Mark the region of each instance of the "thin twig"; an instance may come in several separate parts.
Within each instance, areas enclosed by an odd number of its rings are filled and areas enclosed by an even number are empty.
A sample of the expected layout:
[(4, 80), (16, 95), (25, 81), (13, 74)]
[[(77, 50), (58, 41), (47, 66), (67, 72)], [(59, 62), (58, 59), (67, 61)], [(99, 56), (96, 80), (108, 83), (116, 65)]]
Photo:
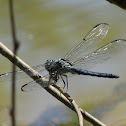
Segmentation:
[(83, 117), (81, 112), (78, 106), (74, 100), (73, 99), (71, 103), (73, 104), (73, 105), (75, 109), (78, 116), (79, 124), (79, 126), (83, 126)]
[[(43, 87), (48, 84), (48, 80), (47, 80), (43, 78), (39, 78), (42, 77), (38, 72), (34, 70), (28, 65), (19, 58), (17, 56), (13, 56), (15, 55), (4, 45), (0, 42), (0, 53), (7, 58), (13, 63), (15, 63), (16, 67), (17, 66), (33, 79), (33, 80), (40, 79), (40, 81), (38, 82), (42, 87), (56, 98), (59, 100), (68, 107), (74, 111), (75, 111), (75, 108), (74, 107), (68, 99), (56, 88), (58, 86), (56, 85), (52, 86), (52, 85), (47, 86), (49, 87)], [(80, 109), (82, 114), (84, 118), (85, 119), (91, 123), (95, 126), (107, 126), (104, 124), (94, 117), (87, 112), (82, 110), (83, 109)], [(13, 60), (15, 57), (15, 62), (13, 62)]]
[[(13, 1), (11, 0), (9, 0), (10, 14), (11, 28), (12, 33), (13, 45), (14, 49), (13, 50), (14, 54), (16, 55), (19, 43), (17, 42), (15, 28), (14, 14), (13, 9)], [(12, 126), (15, 126), (15, 116), (16, 118), (15, 113), (15, 105), (16, 107), (15, 103), (16, 105), (15, 99), (16, 95), (15, 88), (15, 76), (16, 78), (15, 73), (16, 69), (15, 64), (11, 64), (13, 65), (12, 69), (13, 73), (12, 78), (12, 91), (11, 95), (12, 93), (11, 100), (12, 104), (11, 113), (10, 111), (12, 122)], [(15, 57), (14, 60), (13, 62), (15, 62)]]
[(79, 122), (79, 126), (83, 126), (83, 119), (81, 111), (76, 103), (70, 96), (70, 95), (65, 92), (64, 89), (57, 85), (54, 85), (54, 87), (55, 87), (68, 99), (71, 103), (73, 105), (78, 117)]

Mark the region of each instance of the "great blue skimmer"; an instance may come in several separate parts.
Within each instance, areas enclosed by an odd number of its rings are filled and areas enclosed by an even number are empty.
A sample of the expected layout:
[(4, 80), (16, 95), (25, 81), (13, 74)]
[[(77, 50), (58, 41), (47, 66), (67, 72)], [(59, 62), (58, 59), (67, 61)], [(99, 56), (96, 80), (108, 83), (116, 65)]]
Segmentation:
[[(63, 82), (65, 86), (66, 83), (68, 86), (67, 74), (68, 76), (70, 72), (71, 74), (72, 75), (76, 74), (81, 75), (85, 75), (101, 77), (108, 78), (119, 78), (119, 76), (117, 75), (112, 74), (108, 73), (103, 73), (88, 71), (90, 69), (96, 65), (97, 64), (102, 63), (108, 59), (112, 57), (126, 45), (126, 40), (121, 39), (113, 41), (99, 48), (97, 47), (101, 44), (100, 43), (106, 35), (108, 31), (109, 27), (110, 26), (106, 23), (102, 23), (97, 25), (82, 39), (84, 40), (81, 41), (66, 54), (65, 57), (58, 60), (47, 60), (46, 63), (33, 67), (33, 69), (37, 70), (38, 72), (42, 72), (43, 75), (44, 71), (48, 71), (48, 72), (44, 77), (49, 79), (49, 81), (53, 81), (55, 84), (59, 79), (60, 77)], [(34, 81), (32, 81), (28, 83), (24, 85), (23, 85), (21, 89), (24, 91), (29, 91), (34, 90), (40, 88), (39, 84), (35, 84), (37, 83)], [(5, 80), (11, 76), (12, 74), (13, 73), (9, 72), (0, 75), (0, 81)], [(16, 72), (20, 80), (21, 79), (27, 77), (29, 77), (22, 71), (20, 70), (16, 71)]]

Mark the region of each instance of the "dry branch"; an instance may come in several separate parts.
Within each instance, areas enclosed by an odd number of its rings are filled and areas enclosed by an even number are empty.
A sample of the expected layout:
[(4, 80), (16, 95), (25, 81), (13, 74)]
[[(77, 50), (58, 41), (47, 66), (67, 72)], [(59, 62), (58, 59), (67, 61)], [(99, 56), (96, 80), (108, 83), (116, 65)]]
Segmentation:
[[(60, 90), (57, 89), (61, 88), (57, 85), (53, 85), (55, 86), (50, 85), (47, 87), (44, 86), (48, 84), (48, 80), (47, 80), (43, 78), (42, 77), (38, 72), (34, 70), (28, 65), (24, 62), (18, 57), (13, 54), (7, 47), (0, 42), (0, 53), (7, 58), (13, 63), (26, 73), (26, 74), (32, 78), (33, 80), (40, 79), (40, 81), (38, 82), (40, 85), (41, 86), (52, 95), (59, 100), (68, 107), (74, 111), (76, 111), (74, 106), (73, 104), (75, 104), (75, 100), (73, 103), (71, 101), (70, 103), (70, 98), (71, 98), (68, 94)], [(79, 108), (82, 114), (82, 115), (84, 118), (85, 119), (89, 122), (93, 124), (95, 126), (107, 126), (94, 117), (87, 112), (82, 110), (82, 109)], [(13, 62), (14, 60), (15, 58), (15, 62)]]
[(126, 0), (106, 0), (109, 1), (111, 3), (116, 5), (117, 6), (121, 7), (122, 9), (126, 9)]
[[(16, 124), (16, 120), (15, 122), (16, 118), (16, 117), (15, 113), (16, 115), (15, 109), (16, 111), (15, 107), (16, 109), (15, 105), (16, 107), (16, 90), (15, 92), (16, 88), (15, 87), (16, 83), (15, 85), (16, 81), (15, 83), (16, 77), (16, 72), (15, 74), (16, 68), (16, 67), (13, 63), (12, 66), (12, 72), (13, 70), (12, 75), (12, 81), (11, 96), (11, 101), (12, 107), (10, 112), (12, 125), (13, 126), (17, 125)], [(13, 4), (13, 0), (9, 0), (9, 4), (10, 14), (11, 30), (13, 43), (13, 50), (14, 54), (17, 54), (18, 49), (19, 45), (19, 42), (17, 41), (16, 34), (15, 22), (14, 13)], [(14, 60), (13, 62), (15, 62), (15, 57)]]

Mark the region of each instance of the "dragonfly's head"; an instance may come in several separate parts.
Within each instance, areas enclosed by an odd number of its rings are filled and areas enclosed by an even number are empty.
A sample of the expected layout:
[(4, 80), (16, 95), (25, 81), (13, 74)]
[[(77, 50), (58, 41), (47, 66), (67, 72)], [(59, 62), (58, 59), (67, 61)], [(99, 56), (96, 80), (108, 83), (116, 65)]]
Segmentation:
[(45, 64), (45, 69), (50, 72), (53, 72), (57, 70), (57, 62), (54, 60), (47, 60)]

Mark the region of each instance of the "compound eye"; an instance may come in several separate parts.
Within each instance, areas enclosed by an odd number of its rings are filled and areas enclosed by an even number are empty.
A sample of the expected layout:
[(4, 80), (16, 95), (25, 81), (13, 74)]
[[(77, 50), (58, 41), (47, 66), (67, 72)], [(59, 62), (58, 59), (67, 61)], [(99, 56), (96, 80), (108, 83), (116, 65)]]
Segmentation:
[(47, 64), (49, 61), (50, 60), (46, 60)]
[(47, 60), (46, 63), (48, 65), (50, 65), (50, 60)]

